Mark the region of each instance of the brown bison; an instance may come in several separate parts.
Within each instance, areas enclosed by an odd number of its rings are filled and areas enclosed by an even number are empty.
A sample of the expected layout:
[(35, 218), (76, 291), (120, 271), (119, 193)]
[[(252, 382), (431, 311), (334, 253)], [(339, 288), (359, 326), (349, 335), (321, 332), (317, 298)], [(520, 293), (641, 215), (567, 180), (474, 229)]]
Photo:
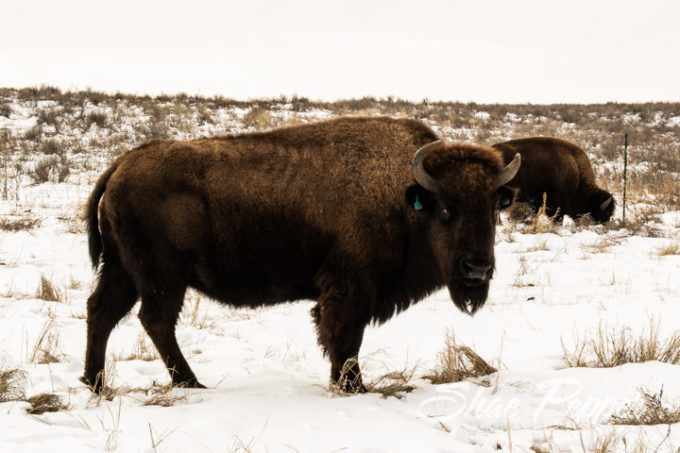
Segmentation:
[(522, 165), (514, 179), (507, 185), (519, 189), (517, 201), (529, 203), (536, 211), (542, 206), (544, 192), (546, 195), (546, 214), (560, 221), (565, 214), (575, 219), (588, 213), (598, 223), (608, 222), (616, 205), (611, 193), (597, 187), (594, 174), (589, 160), (584, 151), (576, 145), (558, 138), (546, 137), (529, 137), (492, 145), (503, 153), (504, 162), (510, 162), (518, 152), (522, 154)]
[[(519, 157), (506, 167), (497, 151), (472, 145), (443, 143), (426, 125), (414, 120), (382, 118), (341, 118), (325, 122), (264, 132), (188, 141), (154, 140), (122, 155), (99, 177), (87, 205), (90, 257), (95, 268), (100, 264), (98, 283), (87, 304), (87, 347), (83, 380), (97, 391), (101, 389), (106, 347), (111, 330), (141, 296), (140, 320), (170, 372), (173, 384), (202, 388), (178, 346), (174, 330), (188, 286), (234, 307), (255, 307), (302, 299), (316, 300), (312, 313), (321, 346), (331, 362), (331, 379), (347, 390), (364, 391), (356, 359), (367, 323), (382, 322), (446, 284), (457, 308), (472, 314), (484, 304), (494, 267), (495, 222), (499, 206), (514, 198), (514, 191), (504, 187), (519, 168)], [(343, 373), (345, 363), (353, 364)]]

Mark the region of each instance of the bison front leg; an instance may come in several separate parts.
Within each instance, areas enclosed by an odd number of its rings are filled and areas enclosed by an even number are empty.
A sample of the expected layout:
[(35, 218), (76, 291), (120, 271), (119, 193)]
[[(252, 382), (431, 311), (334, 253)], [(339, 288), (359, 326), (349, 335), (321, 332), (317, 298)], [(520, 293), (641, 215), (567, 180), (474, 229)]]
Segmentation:
[(320, 300), (318, 305), (314, 308), (312, 313), (317, 326), (318, 341), (331, 362), (331, 371), (330, 375), (331, 385), (336, 386), (343, 392), (352, 393), (365, 393), (366, 389), (363, 383), (358, 360), (358, 355), (367, 321), (349, 306), (343, 306), (340, 300), (330, 298)]

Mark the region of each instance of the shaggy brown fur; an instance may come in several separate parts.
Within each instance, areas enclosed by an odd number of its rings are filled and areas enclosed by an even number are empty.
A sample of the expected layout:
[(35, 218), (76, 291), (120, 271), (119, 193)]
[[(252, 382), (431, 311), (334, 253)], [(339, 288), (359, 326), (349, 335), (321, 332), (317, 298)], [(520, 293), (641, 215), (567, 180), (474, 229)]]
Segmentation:
[[(522, 164), (516, 176), (507, 186), (519, 188), (518, 201), (530, 203), (536, 211), (542, 206), (544, 193), (546, 193), (546, 214), (560, 220), (565, 214), (575, 219), (588, 213), (597, 222), (605, 222), (609, 220), (615, 208), (615, 201), (610, 193), (597, 187), (594, 173), (589, 160), (584, 151), (575, 144), (557, 138), (547, 137), (530, 137), (497, 144), (492, 146), (501, 151), (507, 164), (517, 152), (522, 154)], [(602, 210), (601, 204), (611, 198), (611, 202)]]
[[(229, 305), (252, 307), (302, 299), (316, 300), (312, 314), (317, 327), (319, 343), (331, 361), (331, 380), (338, 382), (344, 362), (358, 355), (365, 326), (371, 321), (382, 322), (446, 284), (457, 307), (472, 313), (484, 304), (493, 270), (495, 221), (500, 198), (512, 195), (508, 189), (493, 184), (504, 163), (496, 150), (469, 145), (437, 144), (425, 155), (423, 166), (441, 185), (437, 195), (414, 183), (410, 163), (415, 150), (438, 139), (431, 129), (414, 120), (382, 118), (343, 118), (325, 122), (259, 133), (189, 141), (155, 140), (122, 155), (97, 181), (88, 204), (90, 256), (95, 267), (102, 260), (98, 284), (88, 301), (88, 335), (84, 381), (99, 391), (107, 341), (111, 331), (141, 295), (140, 320), (166, 364), (174, 384), (201, 387), (178, 347), (174, 331), (187, 286)], [(354, 364), (347, 388), (362, 391), (359, 368)]]

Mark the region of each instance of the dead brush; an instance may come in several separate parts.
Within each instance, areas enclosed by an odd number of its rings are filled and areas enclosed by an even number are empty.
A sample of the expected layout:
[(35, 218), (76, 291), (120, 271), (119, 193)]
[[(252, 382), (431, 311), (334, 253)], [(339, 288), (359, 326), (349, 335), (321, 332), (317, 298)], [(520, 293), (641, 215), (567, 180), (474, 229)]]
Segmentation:
[(25, 231), (29, 231), (37, 227), (42, 223), (43, 219), (38, 218), (28, 217), (7, 216), (0, 219), (0, 230), (5, 231), (12, 232)]
[(94, 392), (94, 385), (87, 385), (92, 394), (88, 403), (88, 407), (96, 406), (100, 406), (103, 401), (112, 401), (115, 397), (120, 396), (124, 393), (123, 389), (112, 385), (116, 378), (117, 372), (115, 366), (115, 361), (111, 360), (107, 360), (104, 371), (99, 373), (96, 377), (95, 385), (102, 383), (99, 392)]
[(578, 335), (573, 346), (568, 348), (562, 339), (563, 361), (570, 367), (582, 367), (605, 368), (613, 367), (628, 363), (640, 363), (654, 360), (674, 364), (680, 364), (680, 331), (676, 331), (670, 336), (664, 340), (660, 340), (659, 323), (652, 319), (648, 330), (637, 334), (627, 327), (616, 330), (601, 323), (593, 336), (587, 337)]
[(190, 397), (185, 393), (178, 393), (183, 389), (180, 387), (173, 387), (172, 382), (164, 385), (160, 385), (154, 381), (151, 387), (144, 392), (151, 397), (142, 402), (142, 406), (152, 406), (171, 407), (175, 405), (179, 402), (186, 403)]
[(680, 242), (676, 241), (665, 244), (658, 248), (656, 254), (661, 257), (666, 256), (676, 255), (680, 255)]
[(59, 216), (58, 218), (65, 226), (67, 232), (73, 234), (86, 234), (86, 226), (84, 221), (78, 217), (70, 216)]
[(619, 441), (619, 437), (614, 429), (605, 433), (595, 433), (594, 437), (592, 437), (588, 447), (583, 438), (583, 432), (580, 432), (579, 437), (580, 442), (583, 453), (618, 453), (617, 445)]
[(366, 388), (369, 393), (380, 393), (384, 399), (390, 396), (401, 399), (404, 393), (410, 393), (417, 387), (410, 383), (416, 372), (416, 366), (406, 366), (402, 369), (393, 371), (389, 371), (375, 380), (367, 383)]
[(641, 396), (641, 400), (634, 403), (627, 403), (621, 414), (612, 414), (607, 422), (614, 425), (654, 425), (665, 424), (670, 425), (680, 422), (680, 407), (674, 406), (669, 406), (663, 399), (663, 386), (658, 393), (653, 394), (644, 389), (640, 389)]
[(26, 411), (30, 414), (37, 415), (47, 412), (56, 412), (62, 410), (67, 410), (69, 406), (63, 402), (62, 398), (59, 395), (47, 393), (42, 393), (31, 397), (26, 400), (32, 407)]
[(23, 381), (26, 377), (26, 372), (19, 369), (11, 369), (7, 370), (0, 370), (0, 403), (4, 402), (24, 400), (24, 392), (22, 384)]
[(435, 369), (430, 374), (423, 376), (434, 384), (440, 384), (458, 382), (470, 378), (478, 378), (492, 374), (499, 370), (489, 364), (482, 358), (471, 348), (465, 345), (461, 345), (457, 344), (454, 334), (449, 331), (445, 337), (445, 346), (438, 356), (438, 363)]
[(555, 232), (558, 225), (556, 221), (559, 215), (559, 209), (551, 216), (547, 216), (547, 194), (543, 192), (543, 201), (536, 214), (531, 221), (527, 233), (539, 234)]
[(610, 247), (616, 243), (608, 237), (604, 236), (599, 238), (598, 240), (590, 244), (582, 244), (581, 247), (584, 251), (595, 254), (600, 253), (607, 253), (610, 251)]
[(113, 358), (116, 361), (129, 361), (134, 360), (149, 361), (153, 361), (160, 358), (154, 346), (149, 341), (144, 332), (139, 332), (136, 343), (134, 344), (132, 352), (128, 354), (114, 354)]
[(43, 326), (33, 347), (29, 360), (32, 363), (43, 364), (55, 362), (59, 362), (61, 359), (61, 355), (58, 351), (59, 347), (59, 334), (55, 330), (55, 320), (51, 316)]
[(207, 310), (201, 310), (201, 298), (198, 294), (190, 292), (187, 297), (187, 302), (184, 306), (180, 316), (187, 326), (196, 327), (194, 328), (201, 329), (210, 328), (214, 326), (214, 321), (209, 319)]
[(46, 301), (61, 302), (63, 299), (62, 293), (57, 289), (50, 279), (49, 279), (43, 274), (41, 273), (40, 282), (36, 291), (36, 298)]

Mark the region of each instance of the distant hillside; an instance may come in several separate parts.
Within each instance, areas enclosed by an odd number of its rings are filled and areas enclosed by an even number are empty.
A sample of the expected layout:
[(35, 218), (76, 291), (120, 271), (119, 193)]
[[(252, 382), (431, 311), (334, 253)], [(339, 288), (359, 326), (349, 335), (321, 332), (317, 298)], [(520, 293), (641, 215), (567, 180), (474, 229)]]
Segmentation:
[[(416, 118), (424, 121), (446, 138), (488, 144), (524, 136), (541, 135), (557, 136), (577, 143), (587, 151), (595, 166), (600, 182), (620, 198), (622, 194), (624, 133), (629, 135), (629, 168), (628, 195), (638, 201), (647, 200), (664, 209), (680, 207), (680, 103), (515, 105), (435, 102), (424, 101), (415, 103), (393, 98), (377, 99), (371, 97), (331, 102), (314, 101), (300, 97), (286, 97), (241, 101), (217, 97), (210, 98), (184, 95), (151, 97), (118, 93), (110, 94), (92, 91), (65, 92), (53, 87), (34, 88), (0, 88), (0, 146), (4, 197), (8, 196), (10, 180), (21, 175), (29, 175), (37, 182), (44, 178), (62, 180), (79, 171), (99, 171), (121, 152), (149, 139), (158, 138), (188, 139), (208, 135), (222, 135), (294, 125), (342, 115), (384, 115)], [(47, 171), (35, 172), (41, 164)]]

